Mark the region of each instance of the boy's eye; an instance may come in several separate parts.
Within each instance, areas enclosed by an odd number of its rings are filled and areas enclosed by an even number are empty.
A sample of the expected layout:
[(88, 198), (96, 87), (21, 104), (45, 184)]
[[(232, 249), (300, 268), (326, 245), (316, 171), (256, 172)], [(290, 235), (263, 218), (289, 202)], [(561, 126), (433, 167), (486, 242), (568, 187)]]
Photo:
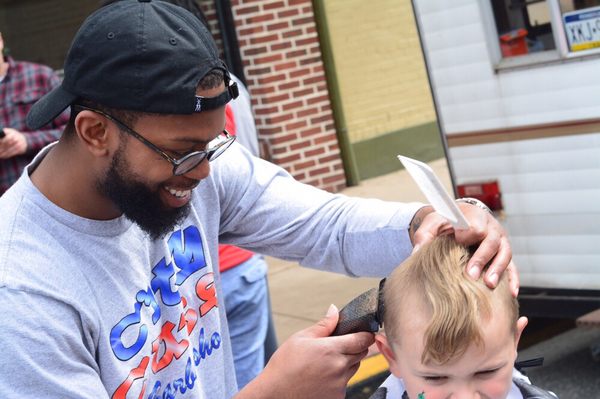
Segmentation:
[(476, 376), (484, 378), (492, 376), (495, 373), (499, 370), (500, 370), (500, 368), (496, 368), (498, 369), (485, 370), (475, 373)]
[(436, 384), (442, 384), (447, 381), (447, 378), (449, 377), (443, 376), (423, 376), (422, 378), (429, 383)]

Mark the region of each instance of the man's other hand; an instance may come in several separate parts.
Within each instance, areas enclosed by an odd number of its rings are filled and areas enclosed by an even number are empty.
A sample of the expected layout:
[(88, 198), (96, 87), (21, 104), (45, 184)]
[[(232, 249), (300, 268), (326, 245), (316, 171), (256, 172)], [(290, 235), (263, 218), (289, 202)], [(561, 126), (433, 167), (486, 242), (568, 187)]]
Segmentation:
[(331, 337), (338, 321), (338, 309), (332, 304), (325, 317), (316, 324), (293, 335), (275, 352), (262, 374), (249, 384), (236, 398), (249, 398), (324, 399), (344, 399), (348, 382), (358, 369), (360, 362), (367, 354), (369, 346), (374, 343), (374, 334), (365, 332)]

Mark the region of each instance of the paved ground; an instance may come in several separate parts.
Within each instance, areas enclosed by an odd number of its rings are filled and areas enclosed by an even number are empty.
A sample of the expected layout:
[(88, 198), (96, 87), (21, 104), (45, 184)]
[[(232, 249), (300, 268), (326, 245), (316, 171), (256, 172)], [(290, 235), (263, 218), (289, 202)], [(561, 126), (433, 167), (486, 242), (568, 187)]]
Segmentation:
[(589, 347), (594, 344), (600, 344), (600, 328), (574, 328), (519, 352), (519, 360), (529, 359), (544, 356), (544, 366), (530, 369), (527, 374), (534, 383), (557, 394), (560, 399), (600, 398), (600, 362), (594, 361)]

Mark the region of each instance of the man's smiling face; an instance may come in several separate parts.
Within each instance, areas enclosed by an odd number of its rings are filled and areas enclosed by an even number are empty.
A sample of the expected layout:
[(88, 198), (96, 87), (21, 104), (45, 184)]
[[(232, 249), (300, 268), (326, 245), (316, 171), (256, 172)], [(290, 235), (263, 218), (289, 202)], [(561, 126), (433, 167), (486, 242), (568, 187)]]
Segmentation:
[[(122, 211), (125, 216), (137, 224), (154, 239), (160, 238), (169, 232), (186, 217), (189, 212), (193, 188), (210, 173), (210, 165), (207, 159), (185, 174), (174, 176), (171, 163), (136, 138), (125, 132), (118, 132), (120, 140), (118, 149), (114, 154), (106, 171), (96, 183), (98, 190), (107, 197)], [(193, 151), (201, 151), (206, 149), (212, 141), (222, 133), (225, 120), (224, 106), (217, 109), (189, 115), (143, 115), (130, 127), (171, 157), (177, 159)], [(218, 88), (197, 91), (199, 96), (211, 97), (219, 94), (225, 89), (222, 83)], [(113, 123), (116, 132), (120, 129)]]

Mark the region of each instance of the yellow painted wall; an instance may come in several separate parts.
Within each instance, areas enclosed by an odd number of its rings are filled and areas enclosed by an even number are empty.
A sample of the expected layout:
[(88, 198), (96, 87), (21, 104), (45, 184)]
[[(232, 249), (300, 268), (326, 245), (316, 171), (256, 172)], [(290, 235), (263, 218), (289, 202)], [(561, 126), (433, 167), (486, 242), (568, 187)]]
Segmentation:
[(352, 143), (373, 138), (395, 131), (436, 120), (430, 93), (426, 72), (410, 0), (325, 0), (324, 2), (336, 72), (350, 141)]

